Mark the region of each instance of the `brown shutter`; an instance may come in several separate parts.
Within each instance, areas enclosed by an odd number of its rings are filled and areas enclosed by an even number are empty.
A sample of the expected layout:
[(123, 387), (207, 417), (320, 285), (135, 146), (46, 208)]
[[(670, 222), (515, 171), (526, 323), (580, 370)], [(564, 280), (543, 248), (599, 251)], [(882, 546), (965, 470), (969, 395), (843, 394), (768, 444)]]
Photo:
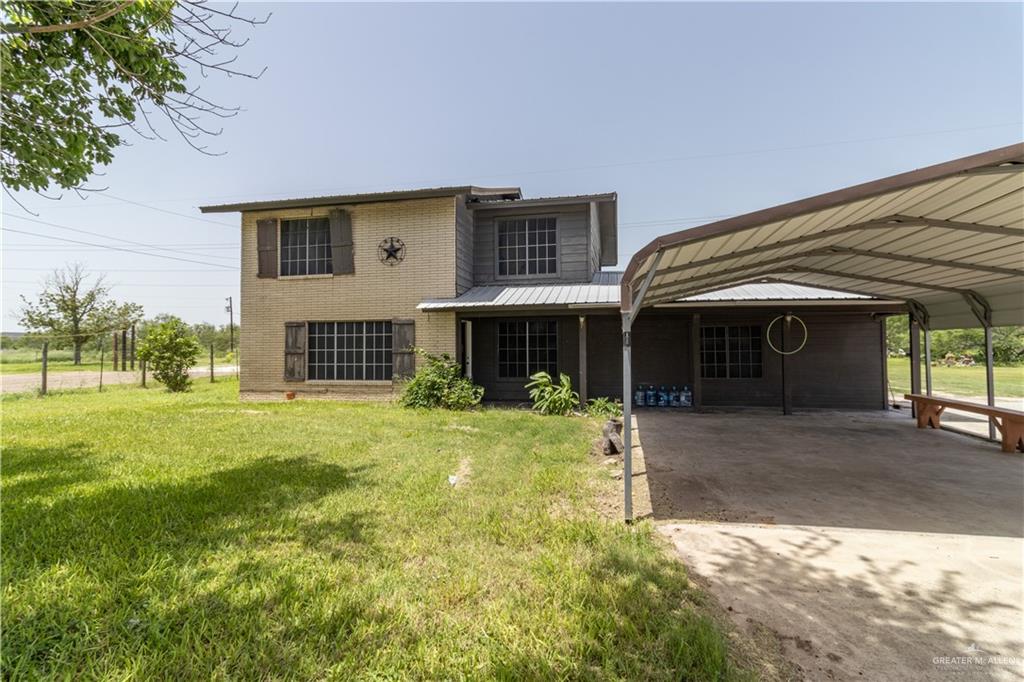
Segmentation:
[(306, 341), (306, 322), (286, 322), (285, 327), (285, 352), (284, 381), (305, 381), (306, 355), (305, 351)]
[(258, 275), (261, 278), (274, 278), (278, 277), (277, 266), (277, 219), (272, 219), (257, 220)]
[(351, 218), (347, 211), (340, 209), (334, 209), (329, 212), (331, 245), (332, 251), (332, 264), (333, 274), (354, 274), (354, 251)]
[(411, 378), (415, 373), (415, 354), (413, 350), (415, 343), (415, 323), (411, 320), (392, 320), (392, 345), (393, 379)]

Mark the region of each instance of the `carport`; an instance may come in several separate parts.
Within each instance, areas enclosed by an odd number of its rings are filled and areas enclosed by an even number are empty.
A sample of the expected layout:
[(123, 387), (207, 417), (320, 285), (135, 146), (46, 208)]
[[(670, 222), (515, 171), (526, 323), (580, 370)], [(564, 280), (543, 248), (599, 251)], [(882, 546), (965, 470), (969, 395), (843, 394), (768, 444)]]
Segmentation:
[[(631, 425), (632, 373), (631, 351), (633, 323), (643, 308), (739, 285), (770, 281), (815, 287), (905, 302), (911, 318), (911, 392), (921, 393), (921, 354), (926, 359), (925, 392), (931, 394), (929, 330), (979, 326), (985, 329), (988, 403), (994, 405), (991, 327), (1024, 324), (1024, 142), (663, 236), (652, 241), (632, 258), (621, 280), (622, 359), (624, 422)], [(780, 319), (783, 381), (800, 356), (784, 354), (795, 348), (791, 316)], [(632, 430), (625, 427), (625, 518), (632, 521)], [(700, 313), (694, 316), (692, 345), (699, 349)], [(700, 373), (695, 370), (694, 397), (699, 405)], [(784, 387), (781, 408), (786, 414), (792, 407)]]

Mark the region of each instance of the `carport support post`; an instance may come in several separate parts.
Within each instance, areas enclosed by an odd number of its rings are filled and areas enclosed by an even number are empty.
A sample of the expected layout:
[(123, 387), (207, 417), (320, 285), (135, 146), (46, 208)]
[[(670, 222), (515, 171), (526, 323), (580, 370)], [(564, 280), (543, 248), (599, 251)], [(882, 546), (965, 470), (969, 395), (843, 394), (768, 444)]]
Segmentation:
[[(994, 378), (994, 357), (992, 331), (991, 325), (987, 324), (984, 327), (986, 374), (987, 404), (991, 407), (995, 405)], [(996, 439), (996, 427), (991, 417), (989, 420), (989, 437), (992, 441)]]
[[(920, 394), (921, 388), (920, 355), (921, 357), (919, 326), (913, 315), (909, 315), (910, 364), (910, 392), (914, 394)], [(916, 416), (916, 410), (912, 404), (912, 416)]]
[(631, 405), (632, 401), (631, 388), (631, 312), (622, 312), (622, 351), (623, 365), (622, 369), (623, 383), (623, 427), (624, 467), (623, 471), (624, 493), (624, 514), (625, 520), (628, 524), (633, 521), (632, 502), (632, 450)]
[(792, 415), (792, 388), (791, 365), (791, 358), (787, 353), (787, 344), (791, 336), (791, 327), (792, 315), (789, 313), (785, 313), (781, 336), (781, 348), (783, 352), (781, 359), (781, 372), (783, 395), (783, 415)]
[(926, 394), (930, 396), (932, 395), (932, 371), (931, 364), (932, 360), (931, 351), (930, 328), (925, 327), (923, 336), (924, 340), (925, 370), (925, 380)]

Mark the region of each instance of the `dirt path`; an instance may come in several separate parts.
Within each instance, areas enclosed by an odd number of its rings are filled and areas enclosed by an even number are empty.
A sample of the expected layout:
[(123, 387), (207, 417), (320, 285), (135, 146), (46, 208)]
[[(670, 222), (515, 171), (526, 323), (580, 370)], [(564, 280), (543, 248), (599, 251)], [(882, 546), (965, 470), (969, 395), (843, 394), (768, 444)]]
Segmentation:
[[(59, 372), (48, 374), (48, 390), (55, 390), (94, 387), (99, 387), (100, 371), (83, 371), (79, 372)], [(41, 378), (39, 372), (29, 374), (0, 374), (0, 393), (10, 393), (40, 390)], [(139, 372), (115, 372), (104, 370), (103, 375), (103, 385), (139, 383), (141, 376)], [(233, 374), (237, 372), (237, 366), (225, 365), (215, 367), (215, 375)], [(208, 375), (208, 368), (190, 370), (190, 374), (194, 377)]]

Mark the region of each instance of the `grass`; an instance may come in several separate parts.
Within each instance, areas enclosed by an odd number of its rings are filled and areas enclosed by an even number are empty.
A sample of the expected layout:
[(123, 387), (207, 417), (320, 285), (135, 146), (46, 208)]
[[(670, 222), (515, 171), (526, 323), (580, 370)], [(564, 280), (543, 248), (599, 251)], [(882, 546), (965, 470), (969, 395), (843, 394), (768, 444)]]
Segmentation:
[[(26, 394), (3, 397), (2, 561), (3, 635), (0, 662), (7, 678), (511, 679), (728, 679), (747, 676), (731, 664), (722, 632), (701, 612), (703, 595), (688, 583), (683, 566), (667, 557), (648, 523), (630, 527), (597, 516), (594, 498), (616, 485), (588, 454), (595, 422), (497, 409), (462, 414), (336, 402), (238, 403), (236, 382), (198, 383), (190, 394), (116, 387), (102, 394), (70, 392), (41, 398)], [(453, 488), (447, 478), (458, 470), (464, 474)]]
[[(986, 396), (986, 373), (983, 364), (969, 367), (932, 366), (933, 385), (935, 391), (966, 397)], [(1024, 397), (1024, 366), (997, 366), (993, 368), (996, 396), (1009, 398)], [(910, 391), (910, 363), (908, 358), (888, 358), (888, 374), (890, 385), (899, 398)], [(922, 366), (922, 385), (924, 371)]]

